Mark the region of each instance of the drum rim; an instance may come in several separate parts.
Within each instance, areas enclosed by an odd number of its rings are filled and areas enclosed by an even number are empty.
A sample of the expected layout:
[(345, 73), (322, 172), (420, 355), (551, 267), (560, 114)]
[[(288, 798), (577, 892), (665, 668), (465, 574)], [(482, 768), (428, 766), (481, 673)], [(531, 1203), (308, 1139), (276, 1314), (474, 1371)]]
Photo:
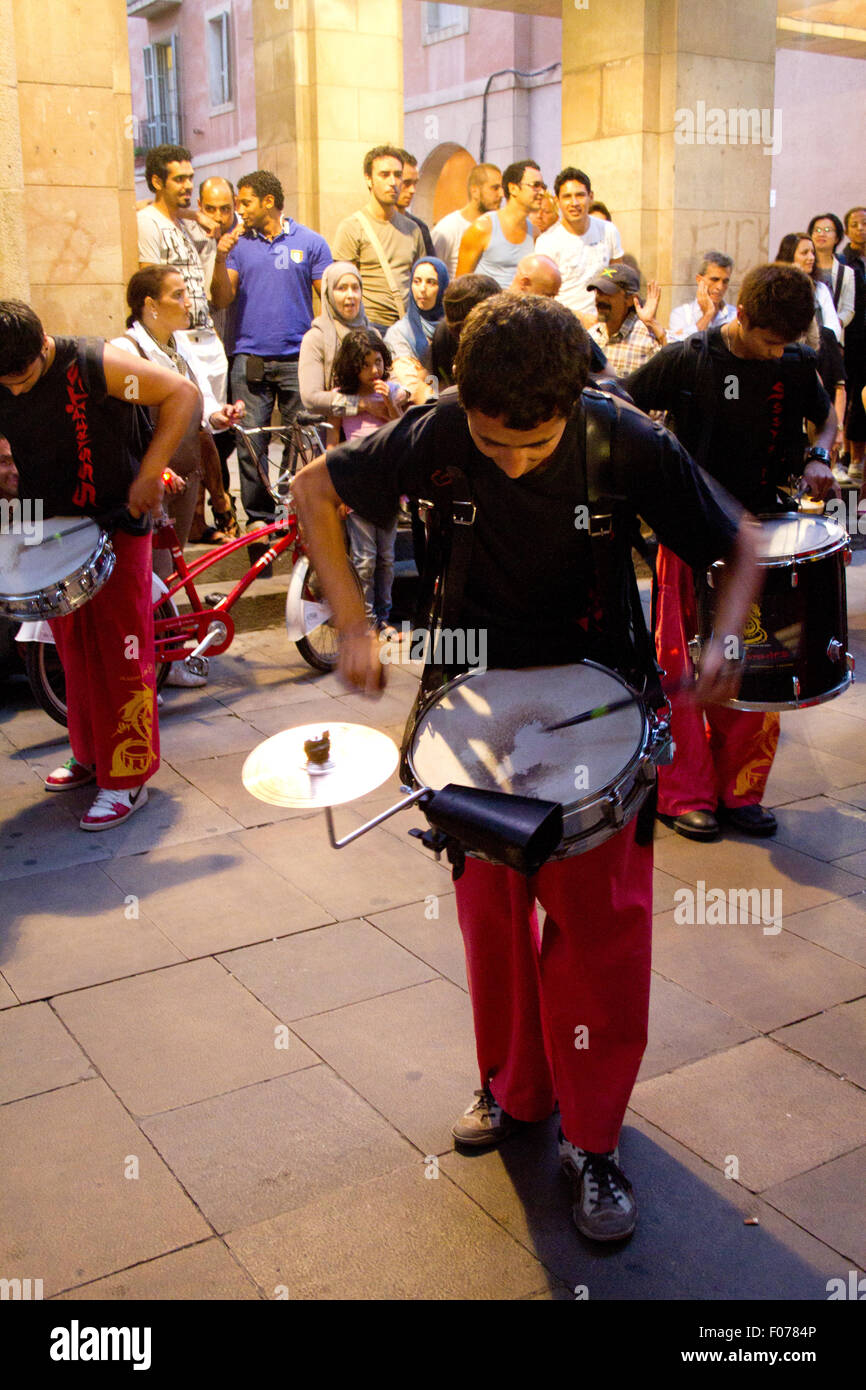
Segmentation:
[[(583, 797), (567, 802), (561, 802), (564, 818), (581, 808), (604, 800), (629, 777), (635, 776), (650, 754), (653, 726), (642, 695), (617, 671), (591, 659), (585, 659), (561, 664), (555, 667), (539, 666), (524, 668), (478, 668), (462, 673), (430, 694), (418, 711), (416, 721), (406, 748), (406, 760), (417, 787), (428, 786), (419, 776), (414, 760), (417, 737), (424, 719), (430, 711), (448, 693), (458, 685), (491, 671), (511, 671), (515, 674), (526, 671), (562, 669), (567, 666), (589, 667), (612, 677), (632, 696), (641, 718), (642, 729), (637, 744), (628, 761), (610, 781)], [(559, 854), (567, 842), (564, 835), (552, 858)]]
[[(850, 545), (850, 533), (835, 520), (821, 515), (812, 515), (800, 513), (781, 513), (759, 517), (760, 525), (788, 522), (801, 519), (813, 523), (818, 522), (838, 532), (838, 537), (831, 536), (824, 544), (799, 552), (787, 552), (781, 555), (756, 557), (756, 565), (762, 569), (789, 568), (793, 565), (827, 558)], [(724, 565), (724, 560), (716, 560), (710, 568), (715, 569)]]
[(845, 691), (854, 681), (854, 673), (849, 671), (841, 683), (830, 690), (802, 700), (793, 700), (785, 702), (763, 702), (734, 700), (724, 701), (722, 707), (749, 712), (773, 712), (780, 713), (813, 707), (831, 700)]
[[(39, 616), (67, 616), (95, 595), (111, 575), (116, 556), (109, 534), (95, 522), (99, 531), (99, 540), (85, 562), (64, 576), (41, 588), (24, 593), (12, 594), (0, 592), (0, 615), (11, 617), (24, 621), (33, 616), (33, 604), (50, 591), (69, 588), (73, 593), (64, 592), (61, 605), (48, 605), (43, 602), (39, 608)], [(95, 573), (95, 578), (101, 582), (86, 591), (79, 588), (75, 593), (75, 586), (85, 573), (93, 573), (101, 564), (108, 567), (108, 574)], [(11, 608), (30, 604), (25, 617), (20, 617)]]

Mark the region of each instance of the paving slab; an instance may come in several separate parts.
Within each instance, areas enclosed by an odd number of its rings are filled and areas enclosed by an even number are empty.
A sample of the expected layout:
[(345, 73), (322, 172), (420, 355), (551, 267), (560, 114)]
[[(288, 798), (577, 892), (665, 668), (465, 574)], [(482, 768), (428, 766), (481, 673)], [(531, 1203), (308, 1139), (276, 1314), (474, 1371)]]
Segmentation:
[(288, 707), (261, 708), (249, 712), (248, 719), (250, 727), (256, 732), (256, 741), (260, 742), (286, 729), (306, 724), (323, 724), (326, 728), (328, 723), (335, 721), (379, 728), (383, 726), (377, 715), (377, 702), (371, 700), (368, 709), (344, 707), (335, 696), (317, 691), (315, 697), (301, 704)]
[(846, 758), (826, 753), (786, 737), (787, 720), (783, 719), (782, 736), (767, 784), (764, 804), (772, 806), (826, 793), (833, 793), (866, 779), (866, 748), (858, 761), (859, 744), (852, 746)]
[(727, 835), (717, 842), (699, 843), (677, 835), (661, 840), (655, 847), (655, 867), (688, 883), (695, 884), (702, 879), (707, 888), (721, 886), (726, 892), (732, 887), (779, 889), (783, 894), (784, 911), (786, 915), (862, 891), (862, 879), (825, 863), (814, 857), (766, 839), (758, 841), (736, 834)]
[(261, 1083), (148, 1119), (142, 1128), (208, 1220), (219, 1233), (261, 1221), (406, 1165), (419, 1168), (419, 1154), (379, 1114), (329, 1069), (319, 1065), (296, 1074)]
[(219, 1239), (211, 1239), (144, 1263), (57, 1295), (56, 1301), (106, 1300), (144, 1302), (167, 1300), (192, 1302), (218, 1300), (244, 1301), (262, 1299), (262, 1294)]
[(0, 1009), (4, 1009), (14, 1007), (20, 1003), (19, 999), (14, 993), (4, 978), (0, 974)]
[[(451, 885), (450, 871), (426, 853), (420, 854), (410, 845), (399, 844), (383, 829), (374, 830), (339, 852), (332, 849), (328, 840), (324, 816), (322, 812), (292, 821), (291, 826), (275, 825), (236, 833), (238, 842), (324, 907), (339, 921), (419, 900), (430, 894), (447, 892)], [(363, 824), (366, 818), (341, 806), (337, 832), (340, 836)]]
[(842, 957), (866, 966), (866, 892), (851, 897), (836, 900), (816, 908), (785, 916), (785, 930), (810, 940)]
[(866, 993), (866, 969), (785, 930), (769, 935), (761, 922), (717, 926), (678, 924), (675, 912), (654, 918), (653, 963), (655, 970), (763, 1033)]
[(773, 1035), (777, 1041), (818, 1062), (829, 1070), (866, 1090), (866, 999), (862, 998), (850, 1003), (839, 1005), (804, 1021), (779, 1030)]
[(103, 865), (103, 872), (127, 895), (135, 895), (147, 915), (184, 955), (191, 958), (305, 930), (332, 920), (332, 915), (245, 849), (232, 836), (153, 850), (145, 856), (127, 856)]
[(55, 999), (57, 1012), (128, 1108), (136, 1115), (150, 1115), (311, 1065), (316, 1059), (288, 1030), (282, 1031), (273, 1016), (215, 961), (205, 958)]
[(862, 745), (863, 732), (862, 721), (856, 717), (836, 711), (828, 704), (816, 708), (797, 711), (787, 722), (786, 737), (793, 741), (841, 758), (852, 757), (856, 760)]
[(0, 1018), (0, 1104), (72, 1084), (96, 1075), (87, 1058), (46, 1003), (35, 1003), (4, 1011)]
[(648, 1043), (639, 1074), (639, 1080), (674, 1070), (678, 1067), (714, 1052), (726, 1049), (753, 1036), (753, 1031), (742, 1021), (698, 997), (689, 990), (664, 978), (654, 971), (651, 980)]
[(45, 1297), (168, 1252), (179, 1246), (208, 1237), (212, 1232), (154, 1149), (101, 1079), (93, 1079), (4, 1106), (0, 1138), (0, 1159), (5, 1180), (0, 1186), (0, 1265), (6, 1278), (42, 1278)]
[[(860, 1271), (866, 1269), (866, 1212), (862, 1196), (866, 1190), (866, 1147), (861, 1147), (819, 1167), (771, 1188), (762, 1195), (766, 1201), (854, 1263)], [(837, 1269), (836, 1275), (847, 1280), (847, 1269)]]
[(681, 1068), (675, 1072), (638, 1083), (630, 1100), (633, 1109), (721, 1170), (731, 1155), (739, 1160), (739, 1181), (752, 1192), (760, 1191), (836, 1157), (861, 1143), (866, 1129), (866, 1094), (768, 1039), (758, 1038)]
[(469, 1001), (465, 992), (446, 980), (438, 980), (294, 1023), (293, 1030), (327, 1063), (401, 1132), (426, 1153), (437, 1154), (452, 1146), (450, 1127), (466, 1107), (479, 1083)]
[(187, 781), (227, 814), (241, 827), (248, 828), (280, 822), (310, 814), (309, 808), (298, 809), (275, 806), (264, 802), (253, 796), (243, 785), (242, 773), (249, 751), (176, 763), (176, 767)]
[(125, 903), (123, 892), (96, 865), (78, 864), (73, 874), (63, 869), (0, 884), (0, 961), (6, 980), (20, 1000), (26, 1002), (172, 964), (184, 959), (181, 952), (136, 905), (137, 917), (127, 917), (134, 905)]
[(443, 1300), (488, 1300), (521, 1298), (539, 1290), (545, 1282), (545, 1271), (535, 1259), (444, 1177), (425, 1179), (425, 1166), (420, 1160), (410, 1168), (352, 1186), (269, 1221), (232, 1232), (226, 1242), (261, 1287), (273, 1297), (285, 1289), (292, 1300), (355, 1299)]
[(822, 859), (833, 861), (866, 850), (866, 812), (842, 799), (820, 796), (796, 801), (776, 810), (778, 825), (775, 843), (788, 845)]
[(321, 927), (276, 941), (271, 941), (219, 955), (218, 961), (278, 1018), (288, 1022), (331, 1010), (435, 978), (436, 972), (367, 922), (351, 921)]
[(457, 920), (456, 899), (453, 893), (430, 894), (424, 900), (367, 917), (373, 924), (448, 979), (464, 989), (468, 989), (464, 947)]
[[(440, 1159), (441, 1170), (568, 1287), (590, 1300), (714, 1300), (813, 1299), (826, 1297), (826, 1279), (837, 1271), (838, 1256), (776, 1211), (640, 1117), (629, 1112), (621, 1137), (620, 1160), (634, 1187), (638, 1210), (638, 1228), (626, 1247), (607, 1248), (583, 1239), (571, 1223), (571, 1188), (559, 1172), (556, 1145), (557, 1119), (519, 1129), (502, 1147), (477, 1154), (449, 1153)], [(745, 1227), (744, 1217), (757, 1215), (761, 1225)]]
[[(78, 822), (94, 798), (85, 791), (56, 794), (46, 793), (38, 781), (34, 780), (33, 786), (14, 787), (4, 795), (0, 828), (0, 880), (18, 879), (108, 858), (112, 852), (105, 833), (89, 834), (80, 830)], [(109, 834), (120, 834), (121, 827), (113, 830)]]

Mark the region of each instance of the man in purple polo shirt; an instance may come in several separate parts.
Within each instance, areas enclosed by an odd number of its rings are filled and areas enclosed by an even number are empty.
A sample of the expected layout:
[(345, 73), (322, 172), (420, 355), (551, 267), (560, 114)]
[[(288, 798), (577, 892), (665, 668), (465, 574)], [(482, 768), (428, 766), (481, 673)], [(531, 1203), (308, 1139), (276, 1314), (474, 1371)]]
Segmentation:
[[(327, 243), (319, 234), (283, 215), (284, 199), (282, 186), (274, 173), (259, 170), (239, 180), (236, 208), (246, 230), (231, 248), (226, 237), (217, 248), (217, 262), (225, 261), (230, 295), (215, 275), (212, 287), (213, 304), (218, 310), (236, 302), (236, 336), (231, 378), (232, 399), (244, 401), (252, 427), (268, 425), (276, 402), (284, 424), (290, 424), (300, 406), (298, 360), (301, 342), (313, 319), (312, 287), (319, 291), (323, 272), (333, 259)], [(238, 450), (242, 502), (250, 523), (258, 524), (273, 518), (275, 506), (260, 478), (254, 458), (246, 445), (239, 441)]]

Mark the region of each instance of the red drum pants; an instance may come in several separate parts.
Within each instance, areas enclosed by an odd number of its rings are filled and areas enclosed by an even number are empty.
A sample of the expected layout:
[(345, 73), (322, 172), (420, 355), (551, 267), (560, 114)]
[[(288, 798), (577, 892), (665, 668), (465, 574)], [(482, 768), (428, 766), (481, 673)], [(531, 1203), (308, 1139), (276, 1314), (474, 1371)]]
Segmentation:
[(73, 755), (80, 764), (95, 764), (99, 788), (128, 789), (146, 782), (159, 768), (159, 740), (156, 707), (153, 611), (151, 593), (152, 544), (150, 535), (134, 536), (118, 529), (111, 538), (117, 560), (111, 577), (93, 598), (70, 615), (49, 622), (66, 677), (69, 736)]
[(658, 813), (674, 817), (695, 810), (715, 811), (719, 802), (730, 808), (761, 803), (780, 735), (779, 714), (727, 709), (720, 706), (700, 706), (688, 694), (676, 693), (675, 688), (683, 679), (692, 677), (693, 670), (687, 642), (699, 631), (693, 576), (689, 567), (668, 549), (660, 545), (656, 563), (657, 586), (656, 643), (657, 659), (667, 673), (664, 683), (673, 708), (672, 729), (676, 750), (673, 762), (658, 769)]

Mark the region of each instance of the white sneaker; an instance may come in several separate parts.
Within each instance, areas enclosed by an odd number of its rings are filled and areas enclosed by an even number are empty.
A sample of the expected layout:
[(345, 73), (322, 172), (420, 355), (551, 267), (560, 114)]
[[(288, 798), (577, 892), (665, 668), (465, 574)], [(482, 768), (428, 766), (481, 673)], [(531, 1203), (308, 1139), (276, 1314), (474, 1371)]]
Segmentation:
[(622, 1240), (631, 1235), (636, 1225), (637, 1209), (631, 1185), (618, 1165), (619, 1149), (606, 1153), (590, 1153), (579, 1148), (564, 1138), (560, 1130), (559, 1153), (561, 1169), (571, 1183), (575, 1200), (572, 1207), (572, 1216), (578, 1230), (587, 1238), (598, 1241)]
[(862, 463), (850, 463), (847, 471), (849, 483), (860, 486), (864, 479), (864, 468)]
[(143, 784), (134, 788), (121, 790), (117, 789), (99, 789), (98, 794), (90, 809), (80, 821), (80, 827), (86, 831), (99, 831), (110, 828), (128, 819), (133, 813), (148, 801), (147, 787)]
[(207, 673), (203, 675), (196, 674), (189, 667), (186, 660), (173, 662), (165, 684), (172, 687), (199, 687), (205, 685), (208, 679)]

